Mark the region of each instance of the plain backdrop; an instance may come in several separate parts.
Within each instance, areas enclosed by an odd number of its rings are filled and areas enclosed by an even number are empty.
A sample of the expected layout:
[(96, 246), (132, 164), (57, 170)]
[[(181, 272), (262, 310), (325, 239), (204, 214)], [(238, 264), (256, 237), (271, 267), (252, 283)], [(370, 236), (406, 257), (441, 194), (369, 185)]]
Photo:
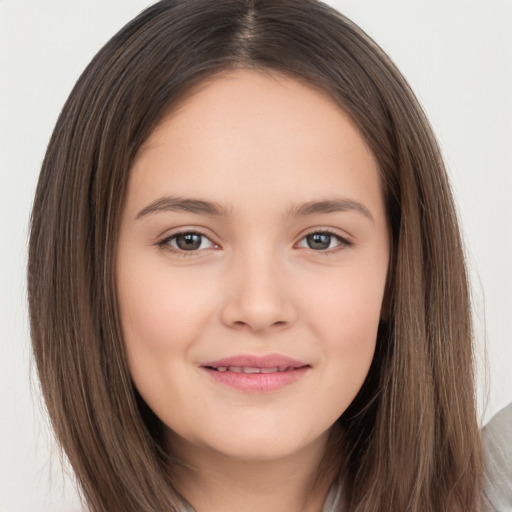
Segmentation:
[[(512, 0), (333, 0), (329, 2), (355, 21), (388, 52), (414, 88), (437, 133), (449, 169), (461, 217), (472, 277), (478, 347), (479, 403), (482, 424), (512, 399), (512, 198)], [(25, 274), (28, 218), (40, 166), (56, 118), (77, 77), (100, 47), (131, 18), (150, 4), (151, 0), (0, 0), (0, 384), (0, 512), (70, 512), (81, 509), (71, 478), (63, 474), (58, 451), (47, 426), (31, 362), (27, 316)]]

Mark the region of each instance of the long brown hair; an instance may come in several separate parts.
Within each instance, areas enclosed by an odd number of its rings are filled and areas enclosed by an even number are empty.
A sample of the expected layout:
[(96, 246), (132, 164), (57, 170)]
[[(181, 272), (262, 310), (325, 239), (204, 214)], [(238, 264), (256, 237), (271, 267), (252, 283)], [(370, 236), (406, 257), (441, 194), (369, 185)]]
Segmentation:
[(469, 512), (479, 510), (481, 463), (480, 443), (474, 401), (471, 316), (465, 265), (454, 204), (439, 149), (425, 116), (407, 83), (383, 51), (357, 26), (321, 2), (309, 0), (165, 0), (148, 8), (119, 32), (100, 50), (78, 81), (62, 111), (50, 141), (39, 180), (32, 213), (28, 271), (31, 332), (38, 373), (55, 434), (71, 463), (91, 512), (179, 511), (182, 500), (172, 485), (173, 469), (181, 462), (163, 450), (160, 423), (134, 389), (127, 366), (116, 299), (115, 264), (117, 234), (130, 168), (138, 149), (166, 113), (202, 80), (222, 71), (240, 68), (277, 71), (322, 89), (353, 119), (379, 163), (392, 233), (392, 256), (388, 280), (386, 320), (380, 326), (374, 363), (360, 393), (338, 421), (343, 431), (342, 443), (333, 442), (330, 452), (344, 496), (343, 511)]

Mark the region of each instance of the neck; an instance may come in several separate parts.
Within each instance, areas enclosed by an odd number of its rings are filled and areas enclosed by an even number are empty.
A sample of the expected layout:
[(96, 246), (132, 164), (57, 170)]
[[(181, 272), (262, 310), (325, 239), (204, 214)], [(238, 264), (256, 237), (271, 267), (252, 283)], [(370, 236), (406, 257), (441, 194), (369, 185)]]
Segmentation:
[(264, 510), (278, 510), (282, 512), (321, 512), (333, 476), (317, 479), (319, 467), (326, 449), (327, 435), (296, 453), (278, 459), (266, 460), (249, 460), (230, 457), (218, 452), (181, 442), (180, 457), (189, 462), (189, 467), (180, 470), (176, 480), (178, 490), (197, 512), (254, 512)]

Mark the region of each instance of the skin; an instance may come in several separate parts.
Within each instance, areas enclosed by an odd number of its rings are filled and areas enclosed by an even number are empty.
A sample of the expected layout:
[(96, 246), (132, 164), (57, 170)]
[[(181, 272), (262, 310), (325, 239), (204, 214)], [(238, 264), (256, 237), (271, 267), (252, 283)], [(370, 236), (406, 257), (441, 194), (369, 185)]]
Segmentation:
[[(366, 377), (374, 352), (389, 261), (389, 231), (377, 162), (347, 115), (320, 91), (281, 75), (240, 70), (209, 79), (163, 120), (142, 147), (132, 169), (120, 233), (117, 266), (117, 282), (122, 324), (131, 374), (139, 393), (167, 427), (167, 445), (189, 464), (177, 477), (178, 488), (198, 512), (242, 510), (320, 511), (329, 484), (311, 487), (332, 425), (352, 401)], [(217, 382), (201, 367), (201, 363), (239, 354), (261, 355), (275, 353), (305, 362), (309, 367), (295, 383), (271, 392), (248, 392)], [(222, 209), (222, 216), (200, 211), (147, 208), (163, 196), (211, 201)], [(201, 234), (197, 250), (181, 250), (175, 234), (185, 232)], [(346, 203), (326, 211), (297, 211), (302, 204), (342, 199)], [(311, 232), (319, 232), (325, 246), (311, 245)]]

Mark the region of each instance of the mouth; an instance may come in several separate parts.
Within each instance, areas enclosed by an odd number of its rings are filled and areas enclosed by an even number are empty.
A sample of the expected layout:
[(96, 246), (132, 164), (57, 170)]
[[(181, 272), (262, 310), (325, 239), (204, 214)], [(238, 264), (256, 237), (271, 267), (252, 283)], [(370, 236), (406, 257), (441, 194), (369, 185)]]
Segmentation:
[(295, 370), (298, 368), (291, 366), (269, 367), (252, 367), (230, 366), (207, 367), (208, 369), (221, 372), (229, 372), (249, 374), (268, 374)]
[(241, 355), (201, 364), (201, 368), (216, 382), (247, 392), (266, 393), (273, 392), (300, 380), (312, 366), (307, 363), (276, 354), (272, 354), (264, 356)]

